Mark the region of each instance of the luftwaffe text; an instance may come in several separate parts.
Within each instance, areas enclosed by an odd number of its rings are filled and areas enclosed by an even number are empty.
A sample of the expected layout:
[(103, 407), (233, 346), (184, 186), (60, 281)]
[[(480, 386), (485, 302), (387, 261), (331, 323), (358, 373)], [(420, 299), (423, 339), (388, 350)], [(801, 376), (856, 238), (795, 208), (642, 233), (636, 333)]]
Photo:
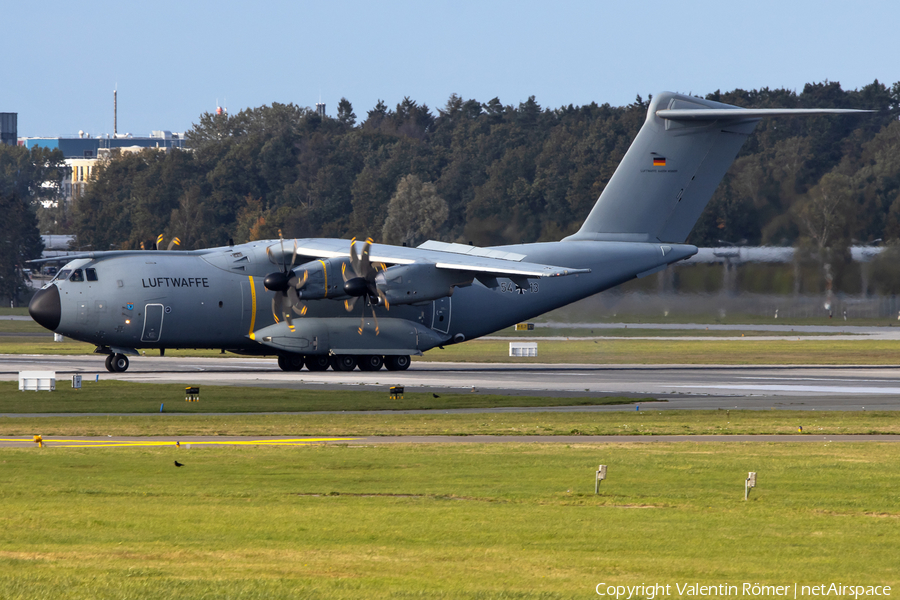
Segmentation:
[(178, 288), (183, 287), (188, 288), (209, 287), (208, 278), (161, 277), (155, 277), (157, 278), (142, 279), (143, 288), (166, 287), (173, 287)]

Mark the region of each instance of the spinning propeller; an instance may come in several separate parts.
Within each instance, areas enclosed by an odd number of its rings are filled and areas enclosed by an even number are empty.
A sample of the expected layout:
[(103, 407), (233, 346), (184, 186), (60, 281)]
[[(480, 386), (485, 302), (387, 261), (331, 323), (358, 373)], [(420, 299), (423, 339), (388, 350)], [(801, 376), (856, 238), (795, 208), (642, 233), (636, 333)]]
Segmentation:
[[(294, 240), (294, 249), (290, 266), (266, 276), (264, 283), (265, 288), (276, 293), (272, 301), (272, 313), (278, 323), (280, 313), (292, 332), (294, 328), (290, 312), (293, 310), (305, 315), (306, 309), (305, 304), (301, 311), (297, 311), (296, 306), (300, 301), (296, 290), (304, 286), (308, 277), (305, 271), (301, 279), (292, 272), (297, 251), (297, 244)], [(284, 265), (283, 238), (279, 230), (281, 249), (281, 264)], [(278, 264), (272, 255), (270, 248), (267, 248), (267, 254), (271, 262)], [(280, 303), (280, 310), (277, 308)]]
[[(369, 237), (362, 247), (362, 253), (357, 253), (355, 245), (356, 239), (351, 240), (349, 264), (353, 277), (348, 276), (347, 270), (348, 263), (343, 263), (341, 271), (344, 282), (344, 292), (352, 298), (344, 302), (345, 308), (348, 312), (352, 311), (358, 298), (365, 297), (365, 302), (371, 306), (375, 328), (376, 335), (380, 334), (377, 317), (375, 313), (374, 306), (382, 303), (388, 310), (390, 307), (387, 298), (383, 292), (377, 288), (375, 281), (378, 271), (378, 266), (372, 264), (369, 258), (369, 250), (373, 240)], [(361, 322), (358, 332), (362, 335), (365, 323), (365, 304), (361, 316)], [(385, 265), (380, 265), (383, 271)]]
[[(272, 263), (281, 266), (283, 269), (265, 276), (264, 284), (266, 289), (276, 293), (272, 301), (272, 310), (275, 321), (285, 320), (291, 331), (295, 331), (291, 315), (292, 311), (301, 316), (305, 315), (308, 309), (303, 300), (327, 298), (329, 294), (328, 281), (328, 270), (337, 266), (337, 262), (341, 262), (341, 273), (344, 281), (343, 294), (351, 297), (343, 303), (347, 311), (352, 311), (359, 297), (365, 297), (359, 330), (361, 336), (365, 325), (365, 303), (372, 307), (376, 336), (380, 333), (374, 307), (381, 304), (390, 309), (388, 298), (376, 285), (375, 280), (379, 270), (384, 270), (386, 266), (380, 263), (373, 264), (369, 258), (369, 251), (373, 240), (369, 239), (362, 245), (361, 253), (357, 251), (355, 237), (351, 242), (349, 259), (330, 259), (326, 261), (316, 261), (323, 265), (304, 270), (300, 276), (293, 271), (297, 254), (297, 241), (294, 242), (294, 249), (289, 267), (286, 263), (282, 237), (281, 242), (281, 257), (278, 261), (269, 247), (266, 253)], [(300, 291), (311, 281), (314, 288), (309, 293)]]

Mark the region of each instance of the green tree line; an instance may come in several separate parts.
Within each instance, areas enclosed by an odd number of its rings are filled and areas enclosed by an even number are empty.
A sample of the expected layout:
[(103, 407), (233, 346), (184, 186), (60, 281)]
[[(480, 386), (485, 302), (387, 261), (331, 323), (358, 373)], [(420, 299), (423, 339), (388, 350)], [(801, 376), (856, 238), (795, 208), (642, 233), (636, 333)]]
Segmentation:
[[(203, 114), (187, 135), (190, 150), (117, 155), (101, 166), (95, 180), (69, 213), (70, 227), (82, 249), (137, 248), (163, 234), (182, 238), (184, 249), (273, 237), (352, 236), (420, 243), (422, 236), (481, 245), (553, 240), (578, 230), (644, 121), (649, 101), (638, 96), (633, 104), (618, 107), (602, 104), (545, 109), (532, 97), (516, 106), (502, 104), (497, 98), (485, 102), (453, 96), (437, 111), (406, 98), (392, 109), (380, 102), (359, 120), (350, 102), (342, 98), (335, 118), (322, 118), (309, 108), (277, 103), (232, 114)], [(900, 239), (900, 83), (889, 87), (877, 81), (858, 90), (843, 90), (838, 82), (808, 83), (800, 93), (782, 89), (715, 91), (706, 98), (746, 107), (870, 108), (874, 115), (771, 119), (760, 122), (687, 241), (702, 247), (727, 243), (805, 245), (813, 251), (861, 242)], [(419, 231), (398, 220), (418, 210), (429, 226)], [(385, 225), (390, 216), (404, 230), (392, 235)]]
[[(42, 201), (54, 202), (58, 197), (59, 189), (64, 173), (63, 155), (60, 151), (36, 147), (30, 150), (23, 147), (0, 144), (0, 298), (17, 302), (21, 294), (25, 292), (27, 260), (40, 257), (43, 250), (36, 210)], [(55, 213), (49, 208), (45, 213), (49, 216)]]

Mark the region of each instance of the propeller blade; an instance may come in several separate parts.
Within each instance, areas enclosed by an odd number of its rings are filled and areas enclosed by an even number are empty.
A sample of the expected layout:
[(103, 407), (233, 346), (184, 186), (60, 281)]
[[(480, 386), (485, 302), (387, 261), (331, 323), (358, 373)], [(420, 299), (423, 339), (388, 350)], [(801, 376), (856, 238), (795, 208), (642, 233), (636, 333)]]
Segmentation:
[(361, 275), (358, 268), (359, 261), (359, 257), (356, 250), (355, 245), (356, 240), (354, 237), (351, 241), (350, 250), (350, 264), (357, 276)]
[(372, 306), (373, 319), (375, 324), (375, 330), (376, 336), (379, 335), (380, 330), (379, 327), (377, 317), (375, 312), (375, 308), (376, 307)]
[(352, 311), (358, 298), (359, 297), (352, 297), (349, 299), (344, 301), (344, 306), (346, 311), (348, 312)]
[[(347, 263), (342, 263), (341, 271), (342, 277), (345, 283), (349, 280), (349, 278), (346, 274), (346, 271)], [(352, 246), (351, 248), (351, 254), (352, 252)], [(352, 257), (351, 260), (352, 262)]]
[(158, 250), (164, 239), (164, 238), (163, 234), (159, 234), (156, 243), (156, 248), (154, 249)]
[(167, 250), (171, 251), (175, 245), (180, 245), (181, 241), (179, 237), (174, 237), (170, 242), (167, 248)]
[(362, 336), (364, 328), (365, 322), (365, 305), (364, 303), (362, 309), (360, 326), (358, 329), (358, 333)]
[[(373, 271), (370, 267), (369, 254), (369, 250), (372, 242), (372, 238), (368, 238), (363, 247), (359, 265), (357, 269), (357, 275), (364, 278), (369, 279), (370, 272)], [(374, 280), (374, 273), (371, 278)]]
[(287, 301), (287, 296), (282, 294), (282, 309), (285, 320), (286, 321), (291, 332), (295, 331), (291, 314), (290, 306), (287, 306), (283, 303)]
[(300, 303), (300, 298), (295, 287), (292, 286), (287, 289), (286, 293), (288, 297), (289, 304), (292, 308)]
[[(292, 321), (289, 310), (289, 306), (285, 305), (287, 298), (286, 294), (278, 294), (272, 298), (272, 305), (273, 317), (276, 323), (280, 322), (282, 317), (286, 321), (291, 331), (294, 331), (294, 327)], [(280, 304), (278, 301), (280, 297)]]
[(386, 295), (382, 290), (376, 288), (378, 297), (380, 298), (386, 309), (386, 310), (390, 310), (390, 305)]
[(294, 247), (292, 255), (292, 259), (290, 265), (289, 272), (293, 269), (295, 263), (297, 252), (298, 247), (296, 239), (294, 241)]

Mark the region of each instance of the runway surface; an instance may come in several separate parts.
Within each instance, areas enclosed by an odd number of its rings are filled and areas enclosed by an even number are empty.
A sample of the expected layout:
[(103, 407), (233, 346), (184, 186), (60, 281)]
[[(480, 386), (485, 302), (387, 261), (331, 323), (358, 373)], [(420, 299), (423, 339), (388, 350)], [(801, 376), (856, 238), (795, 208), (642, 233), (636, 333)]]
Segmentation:
[[(397, 372), (281, 372), (273, 359), (229, 358), (134, 357), (126, 374), (112, 374), (103, 369), (103, 356), (0, 355), (0, 380), (17, 380), (19, 370), (51, 370), (57, 373), (57, 386), (67, 385), (71, 374), (81, 373), (86, 381), (96, 378), (148, 383), (177, 383), (187, 385), (231, 385), (291, 389), (366, 389), (385, 390), (392, 385), (402, 385), (410, 391), (457, 393), (481, 392), (509, 395), (592, 396), (616, 395), (635, 396), (635, 404), (653, 397), (667, 402), (654, 404), (654, 410), (735, 408), (752, 409), (867, 410), (900, 410), (900, 370), (896, 367), (722, 366), (574, 365), (414, 362), (409, 371)], [(609, 407), (564, 407), (555, 410), (634, 410), (634, 404)]]

